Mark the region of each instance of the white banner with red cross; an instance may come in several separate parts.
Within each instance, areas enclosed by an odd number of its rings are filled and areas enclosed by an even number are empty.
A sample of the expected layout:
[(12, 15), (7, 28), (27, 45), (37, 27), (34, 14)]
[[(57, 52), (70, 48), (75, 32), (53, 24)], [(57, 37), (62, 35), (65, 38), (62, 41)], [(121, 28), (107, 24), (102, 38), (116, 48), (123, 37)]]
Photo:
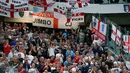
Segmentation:
[[(63, 11), (56, 8), (54, 8), (54, 14), (56, 19), (57, 17), (58, 21), (58, 26), (61, 28), (65, 29), (78, 28), (78, 26), (80, 22), (84, 22), (84, 13), (82, 12), (73, 13), (73, 12), (68, 13)], [(70, 16), (70, 17), (69, 18), (69, 16)]]
[[(29, 3), (30, 4), (29, 7), (33, 8), (33, 10), (34, 12), (39, 12), (40, 10), (42, 12), (48, 10), (48, 8), (49, 8), (54, 5), (53, 4), (55, 4), (55, 2), (53, 0), (29, 0)], [(42, 10), (42, 11), (41, 10)]]
[[(23, 14), (27, 12), (23, 12), (25, 11), (28, 11), (28, 3), (18, 4), (17, 5), (15, 4), (6, 3), (2, 1), (0, 1), (0, 15), (3, 16), (14, 18), (25, 17), (25, 15), (28, 15), (26, 17), (30, 16), (29, 15), (29, 12), (28, 14)], [(19, 14), (19, 17), (16, 15)]]
[(67, 20), (65, 16), (66, 15), (61, 15), (59, 19), (58, 17), (59, 15), (60, 14), (56, 12), (52, 13), (54, 12), (43, 12), (41, 13), (37, 13), (33, 14), (33, 26), (45, 27), (50, 28), (63, 29), (69, 29), (74, 28), (78, 28), (79, 22), (70, 22), (66, 23), (66, 19)]
[(91, 0), (66, 0), (66, 2), (70, 3), (68, 4), (75, 8), (82, 8), (86, 6), (87, 6), (90, 1)]
[(130, 36), (128, 35), (123, 35), (123, 44), (124, 50), (129, 53), (130, 53)]
[(47, 8), (44, 8), (46, 7), (42, 5), (42, 7), (40, 6), (36, 6), (38, 5), (33, 4), (33, 2), (31, 3), (30, 1), (29, 4), (29, 10), (35, 12), (36, 13), (45, 11), (49, 12), (53, 12), (54, 11), (54, 7), (55, 8), (59, 9), (63, 11), (67, 11), (69, 8), (73, 8), (72, 10), (75, 12), (79, 11), (84, 12), (84, 9), (83, 8), (88, 6), (88, 4), (86, 3), (82, 3), (82, 8), (79, 8), (79, 6), (76, 2), (76, 5), (74, 5), (74, 8), (68, 3), (60, 2), (56, 2), (48, 0), (46, 0), (46, 4), (43, 4), (47, 6)]
[(55, 17), (54, 19), (54, 13), (52, 12), (42, 12), (40, 13), (36, 13), (32, 14), (33, 18), (33, 26), (37, 26), (51, 28), (58, 28), (58, 21)]
[(5, 2), (11, 4), (20, 5), (18, 4), (28, 3), (28, 0), (2, 0), (2, 2)]
[(117, 27), (116, 29), (116, 26), (112, 24), (112, 32), (111, 37), (116, 44), (120, 46), (121, 44), (121, 33)]
[[(68, 10), (68, 12), (71, 14), (67, 14), (67, 12), (65, 12), (59, 9), (55, 8), (54, 7), (54, 12), (59, 14), (60, 15), (56, 18), (60, 19), (58, 18), (62, 15), (64, 15), (65, 16), (67, 20), (65, 21), (68, 22), (84, 22), (84, 12), (80, 12), (74, 13), (70, 11), (72, 10)], [(68, 16), (67, 17), (67, 15), (68, 15)], [(69, 16), (71, 17), (68, 17)]]
[(93, 24), (92, 22), (93, 27), (92, 25), (92, 31), (95, 32), (96, 37), (102, 39), (100, 40), (104, 40), (105, 42), (106, 38), (107, 26), (108, 25), (104, 23), (99, 20), (93, 16), (92, 19)]

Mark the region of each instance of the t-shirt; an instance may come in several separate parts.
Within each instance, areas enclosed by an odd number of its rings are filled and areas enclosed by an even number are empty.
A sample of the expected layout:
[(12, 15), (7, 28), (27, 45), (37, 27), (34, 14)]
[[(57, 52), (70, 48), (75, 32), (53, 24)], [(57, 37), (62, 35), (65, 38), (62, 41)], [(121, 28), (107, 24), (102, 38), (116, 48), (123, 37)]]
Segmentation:
[(6, 55), (9, 54), (9, 53), (11, 49), (10, 45), (6, 46), (6, 44), (4, 44), (4, 52)]
[(15, 53), (17, 54), (13, 54), (17, 56), (20, 54), (22, 56), (20, 57), (24, 59), (25, 56), (24, 53), (20, 52)]
[(67, 71), (63, 71), (63, 73), (70, 73)]
[(130, 71), (130, 61), (126, 61), (126, 66)]
[(28, 63), (31, 64), (32, 60), (33, 62), (34, 56), (30, 55), (27, 55)]
[(56, 55), (54, 53), (55, 49), (54, 48), (50, 48), (48, 49), (49, 57), (54, 56)]
[(63, 55), (59, 53), (55, 55), (57, 56), (55, 57), (59, 57), (60, 58), (60, 62), (63, 62)]
[(98, 45), (99, 41), (98, 40), (94, 40), (93, 43), (95, 46), (97, 42)]
[(37, 73), (36, 70), (37, 69), (31, 68), (31, 70), (30, 68), (28, 72)]
[(21, 73), (26, 73), (25, 69), (23, 68), (18, 68), (18, 72)]
[(78, 63), (81, 58), (81, 56), (76, 56), (74, 57), (75, 63)]
[(30, 40), (31, 36), (32, 38), (33, 33), (30, 32), (28, 35), (28, 39)]

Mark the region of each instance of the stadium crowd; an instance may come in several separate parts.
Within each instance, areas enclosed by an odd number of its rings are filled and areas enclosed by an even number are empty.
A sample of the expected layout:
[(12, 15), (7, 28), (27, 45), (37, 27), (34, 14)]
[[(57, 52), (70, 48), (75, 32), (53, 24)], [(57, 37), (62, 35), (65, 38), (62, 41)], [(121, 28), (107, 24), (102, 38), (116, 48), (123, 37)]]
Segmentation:
[(104, 47), (106, 46), (105, 41), (99, 40), (97, 37), (92, 40), (91, 36), (94, 35), (89, 29), (83, 30), (79, 28), (78, 29), (74, 29), (61, 31), (56, 31), (51, 29), (30, 28), (25, 24), (19, 24), (19, 25), (15, 23), (12, 27), (9, 23), (5, 23), (7, 25), (2, 25), (3, 23), (1, 23), (0, 28), (0, 43), (4, 42), (2, 43), (4, 44), (0, 44), (0, 51), (1, 49), (0, 56), (0, 73), (127, 73), (130, 68), (130, 60), (129, 58), (126, 62), (123, 58), (125, 56), (123, 52), (121, 52), (119, 57), (116, 57), (111, 54), (113, 53), (108, 52), (106, 48)]

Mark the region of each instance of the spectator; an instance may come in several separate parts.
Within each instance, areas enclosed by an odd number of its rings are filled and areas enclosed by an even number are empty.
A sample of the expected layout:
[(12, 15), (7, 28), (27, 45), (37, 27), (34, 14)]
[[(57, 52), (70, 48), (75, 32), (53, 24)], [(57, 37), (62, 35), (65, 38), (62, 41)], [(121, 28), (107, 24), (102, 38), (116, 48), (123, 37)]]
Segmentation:
[(73, 59), (75, 55), (73, 51), (73, 49), (72, 51), (70, 45), (69, 45), (65, 48), (67, 49), (66, 53), (66, 57), (67, 57), (69, 56)]
[(19, 73), (27, 73), (25, 69), (23, 68), (23, 64), (20, 64), (18, 70)]
[(31, 67), (28, 71), (30, 73), (34, 72), (32, 73), (38, 73), (37, 67), (36, 69), (34, 62), (33, 64), (32, 62)]
[(85, 35), (83, 31), (81, 30), (83, 29), (81, 29), (78, 35), (79, 37), (79, 42), (81, 43), (82, 42), (83, 44), (85, 36)]
[(64, 57), (61, 50), (58, 51), (60, 52), (56, 54), (56, 58), (60, 58), (60, 63), (63, 63), (63, 59)]
[(71, 65), (73, 64), (71, 58), (69, 56), (65, 62), (64, 61), (64, 66)]
[[(95, 38), (95, 40), (90, 39), (91, 34), (92, 34), (90, 30), (84, 33), (82, 30), (79, 32), (74, 30), (76, 29), (71, 29), (70, 32), (66, 29), (63, 33), (55, 30), (51, 31), (50, 29), (45, 29), (45, 30), (40, 28), (36, 29), (38, 27), (31, 27), (33, 28), (32, 30), (24, 24), (23, 24), (19, 26), (14, 26), (6, 25), (5, 28), (9, 30), (3, 32), (8, 32), (5, 37), (6, 38), (4, 42), (3, 48), (4, 52), (0, 52), (0, 70), (2, 70), (2, 69), (7, 72), (11, 71), (15, 73), (19, 72), (24, 73), (30, 72), (39, 73), (87, 73), (91, 72), (94, 73), (109, 73), (109, 71), (113, 72), (118, 71), (118, 73), (120, 72), (124, 72), (128, 73), (127, 70), (129, 70), (129, 58), (124, 64), (125, 60), (123, 59), (125, 54), (121, 53), (118, 58), (114, 56), (110, 53), (107, 54), (107, 53), (104, 48), (105, 44), (105, 41), (103, 41), (97, 38)], [(12, 31), (13, 29), (13, 32), (9, 32)], [(9, 63), (8, 65), (6, 64)]]
[(107, 73), (106, 67), (105, 66), (105, 62), (102, 62), (100, 68), (100, 69), (103, 73)]
[(4, 48), (4, 52), (7, 56), (8, 55), (11, 49), (11, 45), (10, 47), (9, 42), (8, 40), (5, 40)]

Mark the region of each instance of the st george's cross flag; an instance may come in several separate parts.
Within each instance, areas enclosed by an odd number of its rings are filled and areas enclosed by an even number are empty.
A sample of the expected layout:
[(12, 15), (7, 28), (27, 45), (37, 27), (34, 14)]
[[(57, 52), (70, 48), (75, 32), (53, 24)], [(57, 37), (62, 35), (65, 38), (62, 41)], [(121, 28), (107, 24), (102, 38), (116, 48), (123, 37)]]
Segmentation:
[(66, 0), (67, 3), (70, 3), (68, 4), (74, 7), (82, 8), (87, 6), (88, 5), (88, 1), (86, 0)]
[[(24, 11), (28, 11), (28, 3), (27, 2), (20, 4), (12, 4), (7, 2), (9, 1), (6, 1), (6, 3), (4, 1), (0, 1), (0, 15), (3, 16), (14, 18), (18, 16), (15, 15), (18, 14), (22, 17), (24, 16)], [(5, 3), (6, 4), (3, 4), (1, 3)]]
[(99, 38), (105, 41), (106, 39), (107, 26), (108, 25), (104, 23), (99, 20), (93, 16), (92, 19), (93, 24), (92, 22), (93, 27), (92, 25), (92, 31), (96, 33), (94, 34)]
[[(66, 22), (84, 22), (84, 12), (78, 12), (76, 13), (70, 12), (68, 15), (67, 12), (65, 12), (59, 9), (55, 8), (54, 7), (54, 12), (58, 13), (62, 15), (65, 15), (67, 20)], [(69, 9), (68, 10), (69, 12)], [(69, 17), (68, 18), (68, 16), (69, 16)]]
[(50, 7), (54, 5), (56, 3), (52, 0), (29, 0), (29, 8), (35, 9), (32, 11), (36, 12), (40, 12), (47, 11)]
[(44, 8), (44, 11), (46, 11), (48, 7), (47, 2), (47, 0), (39, 0), (39, 2), (36, 1), (38, 0), (34, 0), (35, 5), (38, 5), (43, 4), (41, 6), (45, 7)]
[(130, 36), (128, 35), (123, 35), (123, 44), (124, 50), (129, 53), (130, 53)]
[(116, 44), (120, 46), (121, 44), (121, 32), (117, 29), (119, 28), (114, 27), (116, 26), (112, 24), (112, 32), (111, 37)]
[(23, 13), (24, 11), (28, 11), (28, 7), (18, 8), (16, 10), (14, 4), (10, 4), (10, 8), (5, 7), (0, 5), (0, 15), (5, 16), (12, 18), (15, 18), (15, 14), (18, 13)]
[(28, 0), (2, 0), (2, 2), (5, 2), (11, 4), (20, 5), (18, 4), (28, 3)]
[(9, 0), (6, 0), (6, 3), (9, 3)]

